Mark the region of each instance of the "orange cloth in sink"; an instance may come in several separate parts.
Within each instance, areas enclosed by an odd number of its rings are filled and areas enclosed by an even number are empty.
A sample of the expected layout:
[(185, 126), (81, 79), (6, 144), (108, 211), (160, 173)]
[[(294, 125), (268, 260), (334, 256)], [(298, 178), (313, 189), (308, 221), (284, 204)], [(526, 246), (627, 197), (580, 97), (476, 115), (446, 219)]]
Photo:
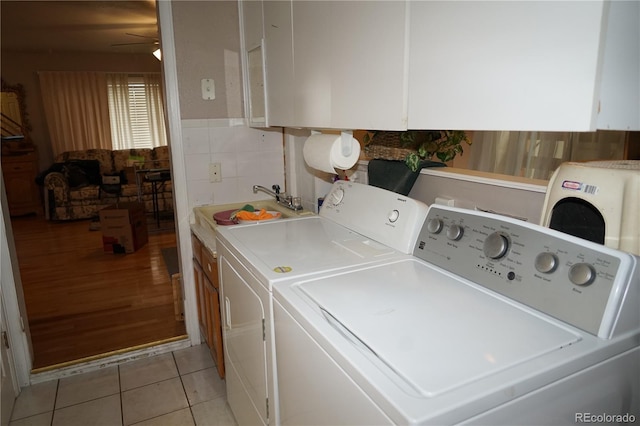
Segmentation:
[(241, 220), (262, 220), (271, 219), (277, 216), (267, 212), (264, 208), (259, 211), (253, 212), (244, 211), (244, 210), (238, 212), (235, 217)]

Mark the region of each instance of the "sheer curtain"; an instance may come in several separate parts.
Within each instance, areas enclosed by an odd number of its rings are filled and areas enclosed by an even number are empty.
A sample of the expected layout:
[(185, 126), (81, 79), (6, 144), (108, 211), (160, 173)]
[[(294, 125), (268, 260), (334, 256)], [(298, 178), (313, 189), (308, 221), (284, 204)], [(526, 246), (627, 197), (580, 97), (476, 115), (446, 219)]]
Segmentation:
[(105, 76), (101, 73), (91, 72), (39, 72), (39, 77), (44, 108), (54, 156), (65, 151), (97, 148), (112, 149), (107, 87)]
[(622, 159), (626, 136), (626, 132), (608, 131), (600, 131), (588, 133), (562, 132), (521, 132), (505, 131), (483, 132), (473, 132), (473, 141), (469, 154), (469, 168), (476, 170), (537, 179), (548, 180), (554, 171), (562, 162), (571, 161), (610, 160)]
[(112, 143), (113, 149), (124, 149), (129, 148), (133, 139), (133, 135), (130, 118), (129, 107), (129, 80), (127, 74), (115, 73), (108, 73), (106, 79), (108, 83), (109, 107), (113, 140)]

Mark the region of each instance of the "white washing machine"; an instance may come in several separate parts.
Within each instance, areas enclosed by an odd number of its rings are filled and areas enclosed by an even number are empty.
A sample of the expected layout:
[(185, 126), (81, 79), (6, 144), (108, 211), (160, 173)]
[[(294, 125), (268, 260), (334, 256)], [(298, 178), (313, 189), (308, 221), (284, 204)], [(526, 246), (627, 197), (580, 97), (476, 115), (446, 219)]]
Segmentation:
[(636, 256), (536, 225), (496, 215), (433, 205), (418, 239), (413, 256), (276, 284), (273, 289), (275, 338), (280, 422), (284, 425), (465, 424), (537, 424), (616, 423), (637, 421), (640, 414), (640, 281)]
[(428, 209), (424, 203), (375, 187), (343, 181), (334, 184), (318, 216), (218, 228), (216, 238), (220, 282), (227, 395), (227, 399), (240, 425), (278, 424), (277, 382), (274, 369), (271, 290), (274, 283), (358, 265), (367, 265), (410, 256)]

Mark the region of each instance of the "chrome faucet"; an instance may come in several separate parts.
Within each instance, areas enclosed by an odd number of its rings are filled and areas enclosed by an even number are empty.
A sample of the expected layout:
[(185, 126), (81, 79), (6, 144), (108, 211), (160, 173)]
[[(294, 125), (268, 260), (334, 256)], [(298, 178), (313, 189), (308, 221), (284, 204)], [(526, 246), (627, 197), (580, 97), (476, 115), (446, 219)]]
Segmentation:
[(280, 186), (276, 184), (272, 186), (273, 191), (270, 190), (260, 185), (253, 185), (253, 193), (255, 194), (259, 191), (264, 192), (274, 197), (277, 203), (295, 211), (302, 210), (301, 200), (300, 197), (293, 197), (284, 193), (280, 193)]

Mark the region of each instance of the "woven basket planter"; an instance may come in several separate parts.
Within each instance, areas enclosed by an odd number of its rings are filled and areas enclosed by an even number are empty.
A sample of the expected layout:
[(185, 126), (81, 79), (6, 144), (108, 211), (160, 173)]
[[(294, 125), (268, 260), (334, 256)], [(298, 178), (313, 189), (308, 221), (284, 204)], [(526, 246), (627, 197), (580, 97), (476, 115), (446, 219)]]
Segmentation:
[[(414, 146), (406, 146), (400, 135), (406, 132), (399, 132), (385, 131), (383, 132), (377, 132), (372, 138), (370, 143), (366, 145), (364, 149), (366, 156), (370, 159), (399, 160), (403, 162), (408, 154), (417, 152), (417, 148), (422, 142), (422, 140), (418, 139)], [(444, 134), (442, 137), (446, 137)]]

